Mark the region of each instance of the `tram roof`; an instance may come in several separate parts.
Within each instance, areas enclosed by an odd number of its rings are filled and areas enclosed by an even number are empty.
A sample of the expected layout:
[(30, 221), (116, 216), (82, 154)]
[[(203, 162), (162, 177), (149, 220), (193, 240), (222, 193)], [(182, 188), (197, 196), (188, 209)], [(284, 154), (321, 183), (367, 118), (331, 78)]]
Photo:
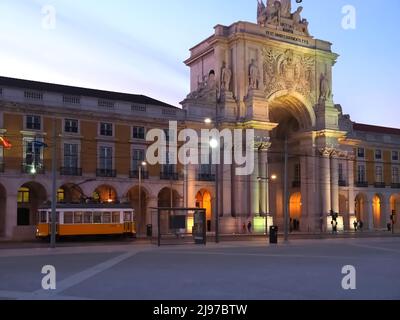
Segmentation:
[[(86, 209), (84, 210), (91, 209), (133, 209), (131, 204), (126, 203), (122, 204), (116, 204), (114, 203), (110, 204), (106, 203), (108, 204), (57, 204), (56, 208), (59, 209), (76, 209), (74, 210), (81, 209)], [(45, 210), (50, 209), (53, 207), (50, 205), (44, 205), (39, 208), (39, 210)]]

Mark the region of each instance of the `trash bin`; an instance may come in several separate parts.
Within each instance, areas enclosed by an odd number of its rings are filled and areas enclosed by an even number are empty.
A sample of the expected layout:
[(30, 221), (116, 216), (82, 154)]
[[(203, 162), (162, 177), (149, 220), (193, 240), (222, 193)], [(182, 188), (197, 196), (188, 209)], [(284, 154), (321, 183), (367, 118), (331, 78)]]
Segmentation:
[(271, 226), (270, 229), (270, 244), (278, 244), (278, 226)]
[(151, 237), (153, 236), (153, 232), (152, 228), (153, 229), (151, 224), (147, 225), (147, 233), (146, 231), (147, 237)]

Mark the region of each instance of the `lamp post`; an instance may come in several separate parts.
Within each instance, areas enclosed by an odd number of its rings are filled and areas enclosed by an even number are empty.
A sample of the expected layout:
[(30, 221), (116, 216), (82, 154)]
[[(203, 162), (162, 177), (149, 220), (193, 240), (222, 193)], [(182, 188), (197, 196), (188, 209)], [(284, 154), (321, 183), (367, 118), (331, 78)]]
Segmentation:
[[(215, 242), (219, 244), (219, 202), (218, 198), (219, 190), (219, 163), (216, 163), (215, 171), (215, 211), (214, 209), (215, 215)], [(209, 146), (215, 151), (220, 152), (219, 148), (220, 146), (220, 141), (217, 141), (217, 139), (213, 138), (209, 141)], [(205, 124), (209, 125), (213, 123), (212, 119), (207, 117), (204, 121)], [(218, 162), (220, 162), (220, 158), (218, 156)], [(219, 127), (216, 123), (215, 128)]]
[(142, 211), (141, 204), (141, 192), (142, 186), (141, 188), (142, 182), (142, 169), (147, 166), (147, 163), (143, 161), (139, 166), (138, 171), (139, 169), (138, 175), (139, 173), (139, 193), (138, 197), (139, 201), (139, 207), (138, 205), (139, 210), (138, 214), (139, 214), (141, 218), (141, 209)]

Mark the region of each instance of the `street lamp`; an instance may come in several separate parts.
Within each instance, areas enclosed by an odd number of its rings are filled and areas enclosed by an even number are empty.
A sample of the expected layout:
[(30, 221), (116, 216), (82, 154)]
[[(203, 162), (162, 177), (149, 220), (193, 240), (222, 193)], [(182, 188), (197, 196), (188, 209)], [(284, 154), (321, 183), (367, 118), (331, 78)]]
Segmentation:
[[(216, 163), (215, 182), (215, 211), (214, 209), (215, 215), (215, 239), (216, 243), (219, 243), (219, 203), (218, 199), (219, 185), (219, 163)], [(212, 138), (209, 142), (209, 146), (214, 150), (218, 149), (220, 145), (220, 143), (216, 138)], [(208, 125), (213, 124), (213, 120), (211, 118), (207, 118), (203, 120), (206, 125)], [(216, 129), (218, 125), (216, 123), (215, 127)], [(218, 156), (218, 161), (220, 161), (219, 157)]]
[(138, 168), (139, 178), (139, 198), (138, 196), (139, 202), (139, 207), (138, 205), (139, 211), (138, 213), (141, 217), (141, 209), (142, 211), (141, 204), (141, 192), (142, 186), (141, 188), (142, 180), (142, 169), (146, 167), (147, 165), (148, 164), (144, 161), (140, 163)]

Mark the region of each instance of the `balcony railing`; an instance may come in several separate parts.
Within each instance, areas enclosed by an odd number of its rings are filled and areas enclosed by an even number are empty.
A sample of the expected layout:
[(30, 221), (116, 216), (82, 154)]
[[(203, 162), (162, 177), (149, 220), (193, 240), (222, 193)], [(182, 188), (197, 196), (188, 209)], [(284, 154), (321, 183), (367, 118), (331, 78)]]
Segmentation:
[(394, 189), (400, 189), (400, 183), (392, 183), (391, 188)]
[(60, 174), (63, 176), (82, 176), (82, 170), (81, 168), (77, 168), (61, 167), (60, 170)]
[[(135, 179), (139, 179), (139, 170), (134, 170), (129, 172), (131, 173), (129, 174), (130, 178)], [(149, 172), (147, 171), (143, 171), (142, 169), (141, 175), (141, 179), (149, 179)]]
[(356, 187), (361, 188), (368, 188), (369, 186), (368, 182), (364, 181), (357, 181), (356, 183)]
[(21, 172), (24, 174), (33, 174), (31, 175), (40, 174), (45, 174), (45, 167), (42, 165), (37, 164), (34, 166), (31, 164), (22, 164), (21, 167)]
[(375, 182), (374, 185), (375, 188), (386, 188), (386, 186), (385, 182)]
[(117, 176), (117, 172), (116, 170), (106, 169), (97, 169), (96, 172), (97, 177), (115, 178)]
[(5, 167), (4, 163), (0, 163), (0, 173), (4, 173), (5, 169)]
[(216, 177), (216, 175), (215, 174), (207, 173), (198, 173), (197, 175), (198, 181), (215, 181)]
[(292, 182), (292, 187), (295, 188), (300, 188), (301, 186), (301, 181), (297, 180), (296, 180)]
[(339, 180), (339, 186), (342, 187), (348, 187), (348, 184), (346, 180)]
[(172, 180), (176, 181), (179, 180), (179, 174), (175, 172), (161, 172), (160, 175), (160, 179), (163, 180)]

